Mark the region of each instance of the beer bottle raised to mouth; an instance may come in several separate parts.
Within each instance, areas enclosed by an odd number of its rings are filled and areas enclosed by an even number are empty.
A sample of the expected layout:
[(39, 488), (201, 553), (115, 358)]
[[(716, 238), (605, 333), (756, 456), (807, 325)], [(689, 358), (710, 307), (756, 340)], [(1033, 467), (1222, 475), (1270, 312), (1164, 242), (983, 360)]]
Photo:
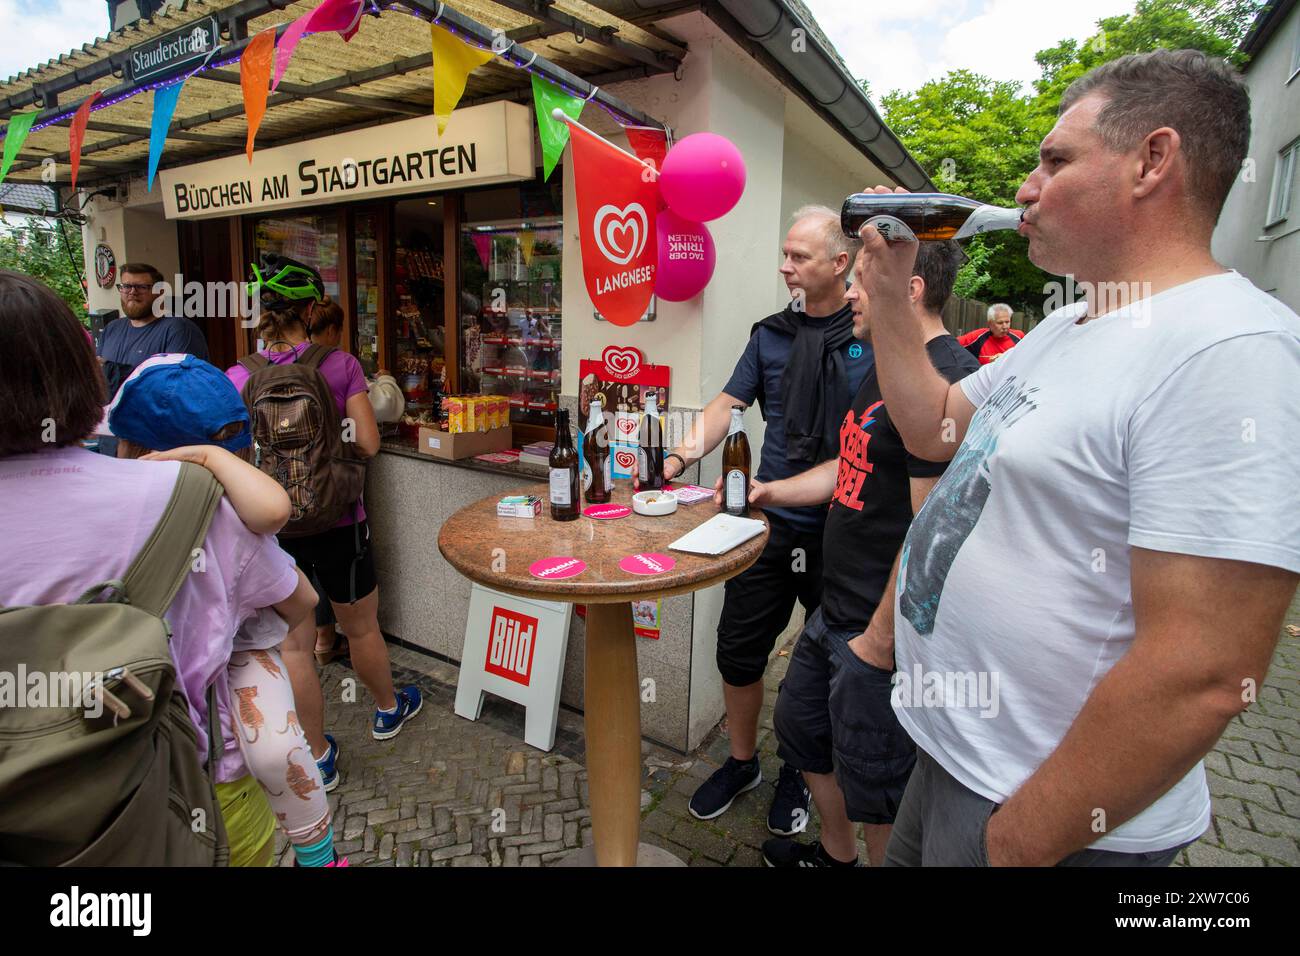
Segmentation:
[(751, 459), (750, 449), (742, 419), (745, 406), (732, 406), (730, 428), (723, 447), (724, 509), (730, 516), (748, 516), (748, 501), (750, 489)]
[(966, 239), (981, 233), (997, 230), (1014, 230), (1019, 227), (1023, 210), (988, 205), (963, 197), (940, 193), (855, 193), (846, 198), (842, 207), (841, 224), (845, 235), (856, 240), (862, 227), (868, 221), (877, 228), (886, 240), (894, 241)]
[(576, 520), (579, 516), (579, 464), (578, 455), (571, 435), (567, 408), (556, 411), (556, 429), (554, 446), (549, 457), (549, 488), (550, 512), (552, 519), (559, 521)]
[(608, 433), (604, 418), (603, 407), (599, 401), (591, 401), (583, 444), (583, 485), (586, 501), (592, 504), (602, 504), (610, 501), (613, 487)]
[(638, 490), (660, 490), (664, 487), (663, 464), (665, 451), (662, 427), (657, 408), (657, 392), (653, 389), (648, 389), (646, 395), (645, 410), (640, 424), (638, 440)]

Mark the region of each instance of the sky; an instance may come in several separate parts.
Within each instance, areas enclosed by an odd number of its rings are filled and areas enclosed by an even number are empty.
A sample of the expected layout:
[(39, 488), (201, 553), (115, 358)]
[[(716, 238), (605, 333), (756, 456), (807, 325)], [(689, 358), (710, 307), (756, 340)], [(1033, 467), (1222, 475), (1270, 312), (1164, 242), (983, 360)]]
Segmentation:
[[(1032, 55), (1068, 36), (1082, 39), (1094, 33), (1096, 19), (1133, 10), (1134, 0), (1071, 0), (1067, 3), (1022, 0), (805, 0), (855, 75), (870, 81), (874, 99), (893, 89), (911, 90), (953, 69), (968, 68), (1000, 80), (1015, 79), (1027, 84), (1039, 74)], [(0, 78), (8, 77), (105, 35), (108, 25), (106, 0), (0, 0)]]

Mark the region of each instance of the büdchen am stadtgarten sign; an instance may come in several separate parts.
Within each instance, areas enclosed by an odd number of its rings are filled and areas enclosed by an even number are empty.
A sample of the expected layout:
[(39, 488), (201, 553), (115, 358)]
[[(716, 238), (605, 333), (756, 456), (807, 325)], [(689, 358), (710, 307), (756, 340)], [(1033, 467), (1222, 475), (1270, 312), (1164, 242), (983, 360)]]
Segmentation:
[(502, 101), (458, 110), (441, 138), (430, 116), (254, 151), (251, 164), (245, 154), (159, 171), (167, 219), (199, 219), (280, 208), (296, 208), (355, 199), (534, 179), (531, 111), (523, 105)]

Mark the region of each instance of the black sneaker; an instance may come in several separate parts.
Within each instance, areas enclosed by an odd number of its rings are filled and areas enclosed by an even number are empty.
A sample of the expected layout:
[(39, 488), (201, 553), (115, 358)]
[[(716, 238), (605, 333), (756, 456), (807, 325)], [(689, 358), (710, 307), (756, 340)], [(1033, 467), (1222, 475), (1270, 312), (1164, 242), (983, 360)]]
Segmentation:
[(815, 844), (806, 844), (783, 838), (774, 838), (764, 842), (762, 851), (765, 864), (770, 867), (782, 868), (801, 867), (850, 868), (858, 866), (858, 861), (846, 862), (836, 861), (826, 853), (819, 842)]
[(697, 788), (689, 803), (689, 812), (698, 819), (706, 820), (718, 817), (728, 809), (737, 796), (758, 786), (762, 781), (761, 770), (757, 756), (746, 762), (737, 761), (734, 757), (729, 757), (725, 763)]
[(768, 818), (767, 826), (770, 832), (779, 836), (788, 837), (804, 831), (807, 826), (809, 816), (810, 794), (801, 773), (788, 765), (782, 764)]

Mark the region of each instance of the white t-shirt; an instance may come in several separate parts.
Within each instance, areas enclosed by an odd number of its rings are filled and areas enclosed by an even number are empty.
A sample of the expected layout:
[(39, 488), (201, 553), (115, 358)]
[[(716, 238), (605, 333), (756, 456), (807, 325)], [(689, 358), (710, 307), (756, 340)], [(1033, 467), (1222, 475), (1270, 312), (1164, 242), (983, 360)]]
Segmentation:
[[(977, 410), (962, 445), (910, 528), (897, 581), (895, 712), (916, 743), (968, 788), (999, 803), (1015, 792), (1059, 744), (1092, 690), (1134, 641), (1129, 547), (1251, 562), (1300, 571), (1300, 317), (1234, 272), (1201, 278), (1081, 325), (1082, 303), (1054, 311), (1012, 351), (960, 383)], [(1211, 807), (1201, 763), (1141, 813), (1092, 844), (1097, 849), (1144, 853), (1196, 839), (1209, 825)]]

